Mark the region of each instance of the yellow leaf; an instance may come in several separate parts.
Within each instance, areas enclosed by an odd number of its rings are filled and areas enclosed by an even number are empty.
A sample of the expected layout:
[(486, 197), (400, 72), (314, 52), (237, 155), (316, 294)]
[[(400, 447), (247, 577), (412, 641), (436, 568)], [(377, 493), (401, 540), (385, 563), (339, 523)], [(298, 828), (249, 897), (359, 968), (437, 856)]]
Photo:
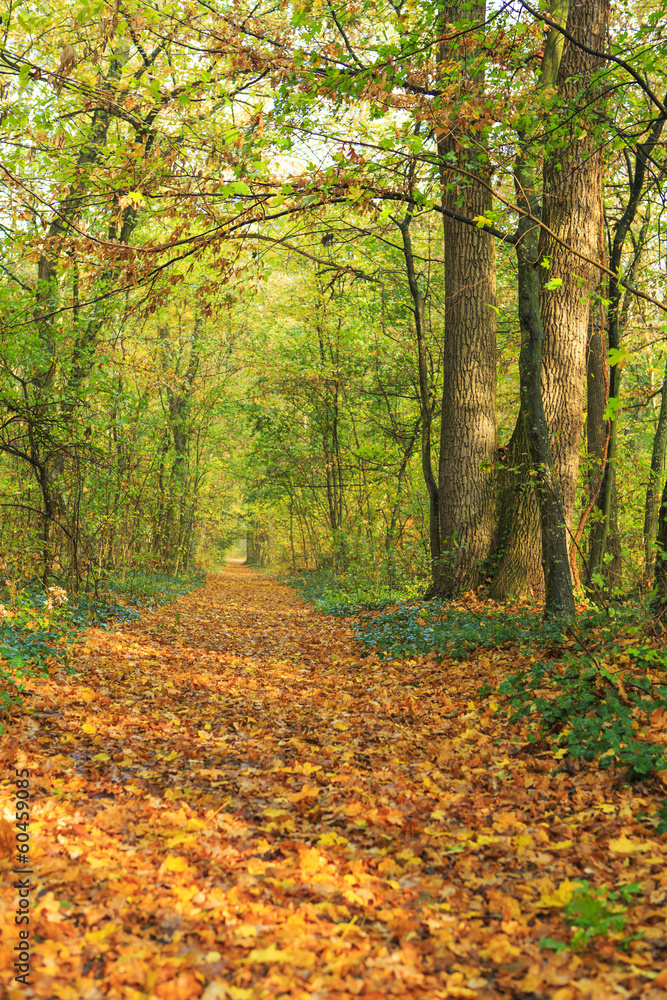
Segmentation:
[(566, 878), (553, 892), (544, 889), (538, 904), (543, 907), (565, 907), (570, 901), (574, 892), (582, 883), (573, 882)]
[(302, 870), (307, 874), (312, 874), (320, 869), (324, 861), (319, 851), (312, 847), (306, 849), (300, 853), (300, 865)]
[(183, 796), (183, 788), (174, 788), (172, 789), (167, 789), (164, 794), (164, 799), (168, 801), (176, 801), (180, 800)]
[(98, 950), (104, 952), (111, 946), (105, 943), (107, 938), (118, 931), (118, 925), (112, 922), (104, 924), (100, 929), (92, 930), (85, 933), (85, 941), (90, 944), (94, 945)]
[(200, 820), (195, 817), (188, 820), (186, 828), (189, 831), (195, 831), (207, 828), (207, 824)]
[(345, 837), (341, 836), (334, 831), (330, 831), (322, 835), (318, 841), (318, 845), (326, 847), (340, 845), (347, 845), (348, 841)]
[(485, 959), (490, 960), (498, 965), (506, 964), (518, 957), (521, 953), (521, 949), (510, 942), (506, 935), (494, 935), (490, 941), (489, 946), (479, 952), (480, 956)]
[(92, 757), (92, 760), (107, 761), (111, 759), (109, 755), (103, 752), (97, 754)]
[(289, 958), (289, 953), (279, 949), (275, 943), (271, 943), (268, 947), (264, 948), (253, 949), (245, 961), (247, 963), (268, 964), (274, 962), (286, 962)]
[(93, 735), (97, 733), (97, 727), (90, 723), (86, 722), (81, 725), (81, 731), (89, 735)]
[(186, 832), (179, 832), (168, 839), (165, 845), (169, 848), (183, 844), (192, 844), (196, 843), (198, 839), (194, 834), (190, 834)]
[(624, 833), (618, 838), (609, 841), (609, 848), (611, 852), (621, 854), (630, 854), (647, 851), (656, 846), (649, 842), (636, 841), (630, 840)]
[(110, 857), (102, 855), (97, 855), (89, 854), (86, 859), (87, 864), (94, 869), (108, 869), (111, 863)]
[(187, 860), (182, 856), (167, 855), (167, 856), (164, 862), (164, 867), (168, 870), (174, 872), (185, 872), (189, 867)]

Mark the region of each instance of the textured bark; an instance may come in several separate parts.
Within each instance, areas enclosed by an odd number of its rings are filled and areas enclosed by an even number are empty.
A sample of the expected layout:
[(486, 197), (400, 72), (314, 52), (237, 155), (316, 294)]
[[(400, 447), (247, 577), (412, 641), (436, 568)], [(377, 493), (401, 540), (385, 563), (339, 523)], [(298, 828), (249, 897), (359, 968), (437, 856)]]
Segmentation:
[[(611, 428), (611, 422), (604, 419), (609, 391), (609, 368), (607, 362), (607, 346), (605, 332), (598, 327), (593, 329), (589, 342), (587, 365), (587, 411), (586, 418), (588, 463), (588, 502), (581, 519), (574, 540), (578, 544), (583, 535), (583, 521), (598, 499), (606, 466)], [(600, 523), (594, 518), (590, 528), (588, 556), (584, 570), (586, 587), (591, 591), (594, 587), (592, 577), (592, 569), (598, 562), (601, 537)], [(576, 567), (577, 553), (573, 551), (571, 555), (572, 565)]]
[[(590, 300), (598, 281), (598, 270), (547, 236), (542, 245), (543, 254), (551, 262), (544, 279), (561, 278), (563, 286), (554, 290), (542, 289), (541, 314), (545, 337), (542, 375), (545, 412), (551, 435), (551, 447), (562, 494), (566, 526), (571, 529), (575, 502), (582, 426)], [(559, 144), (545, 159), (543, 217), (546, 226), (573, 249), (592, 259), (599, 257), (601, 224), (601, 193), (603, 162), (591, 112), (594, 108), (590, 81), (602, 62), (566, 39), (557, 79), (558, 91), (565, 103)], [(567, 25), (570, 35), (604, 51), (607, 35), (608, 0), (576, 0), (570, 4)], [(585, 104), (589, 105), (586, 114), (572, 112)]]
[[(543, 363), (544, 335), (540, 313), (539, 232), (534, 220), (539, 213), (536, 191), (534, 153), (522, 134), (514, 165), (514, 180), (517, 204), (522, 211), (517, 228), (518, 312), (521, 331), (521, 347), (519, 361), (521, 407), (518, 421), (511, 443), (510, 474), (516, 477), (512, 486), (516, 502), (509, 496), (503, 497), (503, 508), (512, 508), (504, 517), (510, 528), (507, 541), (500, 570), (526, 581), (530, 573), (538, 577), (534, 563), (538, 550), (541, 558), (545, 605), (545, 617), (568, 621), (574, 617), (574, 603), (567, 551), (564, 511), (558, 478), (555, 472), (544, 408), (542, 367)], [(554, 26), (547, 37), (540, 73), (537, 93), (540, 98), (554, 86), (563, 48), (562, 36), (555, 26), (563, 24), (567, 17), (567, 1), (553, 5)], [(539, 536), (536, 530), (536, 513), (539, 517)], [(526, 540), (525, 549), (521, 547), (522, 537)]]
[[(445, 312), (443, 394), (439, 466), (439, 499), (441, 556), (434, 580), (436, 593), (446, 597), (478, 585), (483, 577), (482, 565), (492, 554), (496, 529), (496, 478), (492, 473), (497, 444), (496, 407), (495, 243), (491, 235), (444, 216)], [(484, 169), (477, 157), (484, 136), (478, 133), (474, 143), (466, 144), (465, 123), (450, 122), (450, 132), (438, 142), (442, 168), (443, 206), (471, 217), (483, 215), (491, 208), (491, 193), (474, 178), (486, 179)], [(442, 51), (441, 60), (452, 59), (461, 79), (471, 77), (467, 85), (472, 96), (483, 90), (484, 80), (474, 63), (474, 49), (463, 52)], [(485, 16), (485, 5), (475, 5), (464, 14), (468, 20), (482, 22)], [(456, 21), (458, 11), (451, 7), (446, 14), (449, 21)], [(447, 167), (452, 163), (466, 171), (466, 175)]]
[[(489, 557), (495, 534), (495, 479), (490, 470), (496, 458), (497, 438), (495, 401), (496, 389), (496, 346), (495, 299), (495, 248), (489, 235), (450, 219), (445, 219), (445, 257), (446, 292), (443, 389), (439, 473), (439, 494), (441, 549), (439, 592), (450, 594), (476, 586), (481, 579), (480, 563)], [(490, 207), (489, 194), (478, 186), (467, 191), (466, 212), (470, 215), (483, 215)]]
[[(499, 599), (509, 594), (528, 594), (545, 599), (547, 615), (560, 615), (563, 608), (572, 606), (571, 585), (566, 574), (554, 575), (553, 568), (563, 562), (564, 535), (563, 514), (558, 500), (545, 495), (546, 487), (553, 477), (553, 461), (550, 450), (542, 396), (542, 357), (544, 336), (539, 313), (539, 231), (532, 219), (539, 217), (540, 209), (536, 191), (536, 157), (531, 141), (521, 132), (514, 167), (514, 178), (517, 203), (527, 214), (520, 217), (517, 234), (518, 302), (522, 341), (520, 357), (520, 384), (521, 406), (514, 432), (507, 449), (506, 472), (500, 475), (498, 548), (491, 595)], [(547, 37), (537, 85), (538, 109), (545, 95), (555, 88), (563, 47), (563, 34), (556, 29), (567, 22), (569, 0), (556, 0), (552, 7), (553, 26)]]
[[(518, 269), (519, 315), (522, 337), (519, 365), (520, 371), (521, 408), (526, 436), (529, 446), (540, 516), (545, 597), (545, 617), (566, 621), (574, 619), (575, 611), (567, 548), (564, 505), (551, 451), (543, 399), (543, 384), (542, 367), (544, 336), (539, 307), (539, 280), (537, 254), (537, 240), (533, 224), (525, 216), (520, 219), (518, 231), (521, 238), (516, 245)], [(519, 159), (515, 167), (515, 181), (519, 198), (530, 187)]]
[(502, 452), (503, 469), (498, 472), (497, 528), (497, 548), (490, 592), (492, 598), (500, 600), (508, 596), (530, 596), (539, 600), (544, 599), (544, 577), (542, 565), (542, 548), (539, 505), (534, 479), (530, 474), (532, 462), (523, 411), (520, 410), (515, 428), (506, 450)]

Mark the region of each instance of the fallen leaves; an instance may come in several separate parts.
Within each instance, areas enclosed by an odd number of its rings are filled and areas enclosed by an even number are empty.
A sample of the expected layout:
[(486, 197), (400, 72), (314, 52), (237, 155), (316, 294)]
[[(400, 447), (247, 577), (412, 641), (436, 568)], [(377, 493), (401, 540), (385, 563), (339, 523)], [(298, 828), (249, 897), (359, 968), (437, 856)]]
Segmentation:
[[(348, 629), (305, 608), (293, 592), (247, 570), (227, 570), (201, 590), (121, 631), (90, 631), (75, 653), (75, 677), (54, 668), (49, 681), (32, 684), (31, 710), (2, 737), (4, 756), (29, 769), (35, 794), (31, 811), (31, 859), (39, 883), (34, 892), (32, 986), (19, 994), (12, 985), (14, 829), (9, 779), (3, 784), (0, 841), (4, 923), (0, 932), (0, 979), (12, 1000), (22, 997), (64, 1000), (257, 1000), (278, 996), (312, 1000), (353, 998), (545, 997), (572, 1000), (625, 996), (660, 1000), (667, 956), (665, 839), (635, 818), (649, 800), (618, 783), (613, 774), (584, 767), (575, 775), (562, 768), (551, 745), (517, 754), (510, 734), (478, 689), (509, 666), (496, 654), (466, 665), (419, 656), (386, 664), (360, 652)], [(570, 939), (564, 909), (584, 881), (592, 887), (637, 881), (642, 889), (622, 935), (606, 936), (585, 952), (556, 954), (539, 946), (545, 938)]]

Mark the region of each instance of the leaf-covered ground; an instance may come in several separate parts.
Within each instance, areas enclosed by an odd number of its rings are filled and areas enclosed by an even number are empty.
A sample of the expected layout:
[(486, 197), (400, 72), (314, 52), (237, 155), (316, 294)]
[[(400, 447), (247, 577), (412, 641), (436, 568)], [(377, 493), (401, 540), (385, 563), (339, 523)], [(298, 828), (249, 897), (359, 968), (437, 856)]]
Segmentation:
[[(560, 760), (548, 740), (525, 747), (519, 731), (503, 722), (479, 688), (518, 667), (518, 648), (490, 649), (463, 662), (424, 656), (385, 662), (363, 652), (344, 623), (312, 612), (290, 589), (239, 567), (208, 578), (207, 586), (117, 631), (89, 631), (71, 658), (75, 675), (53, 665), (48, 681), (34, 681), (27, 709), (15, 717), (0, 741), (0, 757), (9, 763), (2, 780), (0, 994), (18, 998), (207, 1000), (440, 998), (667, 999), (667, 837), (640, 816), (654, 809), (661, 784), (628, 787), (611, 771)], [(32, 896), (31, 987), (16, 984), (14, 766), (30, 771)], [(656, 713), (653, 737), (664, 738), (665, 717)]]

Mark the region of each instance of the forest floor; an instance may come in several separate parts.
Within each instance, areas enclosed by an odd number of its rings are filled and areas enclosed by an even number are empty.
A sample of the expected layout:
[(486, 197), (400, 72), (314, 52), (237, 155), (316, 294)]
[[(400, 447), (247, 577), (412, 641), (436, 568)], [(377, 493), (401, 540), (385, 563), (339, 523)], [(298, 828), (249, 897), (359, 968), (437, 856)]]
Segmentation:
[[(0, 758), (10, 764), (2, 777), (0, 989), (11, 1000), (140, 1000), (202, 1000), (445, 998), (548, 998), (552, 1000), (667, 999), (667, 839), (637, 815), (656, 799), (654, 787), (627, 784), (592, 765), (566, 767), (547, 743), (526, 748), (479, 688), (516, 665), (518, 650), (491, 650), (464, 663), (425, 657), (385, 662), (358, 646), (347, 623), (315, 613), (291, 589), (243, 568), (229, 568), (189, 595), (114, 631), (90, 630), (73, 650), (69, 670), (55, 663), (48, 679), (30, 682), (31, 697), (0, 739)], [(19, 887), (30, 879), (29, 986), (14, 981)], [(29, 869), (16, 859), (15, 767), (29, 774)]]

